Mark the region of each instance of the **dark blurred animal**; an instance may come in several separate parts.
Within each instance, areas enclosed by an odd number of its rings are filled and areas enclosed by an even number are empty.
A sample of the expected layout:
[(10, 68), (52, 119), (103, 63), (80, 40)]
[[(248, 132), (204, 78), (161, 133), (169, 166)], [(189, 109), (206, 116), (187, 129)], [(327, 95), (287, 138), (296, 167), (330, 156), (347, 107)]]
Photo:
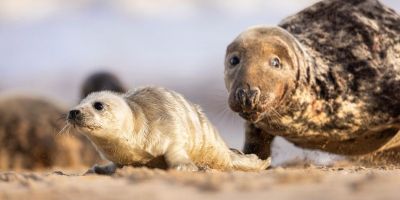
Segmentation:
[(89, 76), (84, 82), (81, 89), (81, 99), (85, 98), (87, 95), (93, 92), (105, 90), (123, 93), (127, 91), (119, 79), (113, 74), (109, 72), (98, 72)]

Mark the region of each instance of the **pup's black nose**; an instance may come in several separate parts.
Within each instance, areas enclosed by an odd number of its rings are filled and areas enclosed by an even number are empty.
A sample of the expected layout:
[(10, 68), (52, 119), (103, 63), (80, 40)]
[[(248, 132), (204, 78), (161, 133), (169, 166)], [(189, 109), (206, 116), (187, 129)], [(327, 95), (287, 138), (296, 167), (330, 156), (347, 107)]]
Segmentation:
[(78, 118), (79, 115), (80, 117), (81, 112), (78, 110), (72, 110), (69, 112), (68, 119), (73, 120)]

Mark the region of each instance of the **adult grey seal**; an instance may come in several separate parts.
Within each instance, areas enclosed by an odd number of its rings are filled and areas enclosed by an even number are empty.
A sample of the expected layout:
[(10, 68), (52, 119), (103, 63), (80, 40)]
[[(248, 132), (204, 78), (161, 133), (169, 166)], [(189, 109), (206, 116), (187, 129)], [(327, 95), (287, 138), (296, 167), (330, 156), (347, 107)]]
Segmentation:
[[(193, 171), (197, 170), (199, 166), (222, 170), (237, 170), (252, 171), (264, 169), (270, 165), (270, 160), (261, 161), (256, 155), (244, 155), (230, 150), (219, 135), (217, 131), (202, 112), (198, 106), (189, 102), (181, 95), (173, 91), (156, 87), (144, 87), (125, 94), (115, 93), (106, 91), (92, 93), (77, 106), (69, 112), (67, 123), (71, 128), (76, 128), (91, 140), (103, 157), (111, 161), (113, 165), (104, 167), (114, 172), (116, 166), (123, 166), (127, 165), (140, 166), (146, 165), (163, 156), (169, 169)], [(100, 171), (95, 166), (95, 172)]]
[(363, 155), (398, 147), (400, 143), (398, 132), (400, 128), (400, 17), (395, 11), (383, 5), (378, 0), (324, 0), (284, 20), (277, 27), (258, 26), (250, 28), (239, 35), (227, 48), (225, 66), (225, 83), (230, 95), (229, 102), (231, 109), (247, 120), (244, 153), (254, 153), (264, 159), (270, 157), (270, 146), (274, 136), (281, 136), (301, 147), (320, 150), (345, 155)]

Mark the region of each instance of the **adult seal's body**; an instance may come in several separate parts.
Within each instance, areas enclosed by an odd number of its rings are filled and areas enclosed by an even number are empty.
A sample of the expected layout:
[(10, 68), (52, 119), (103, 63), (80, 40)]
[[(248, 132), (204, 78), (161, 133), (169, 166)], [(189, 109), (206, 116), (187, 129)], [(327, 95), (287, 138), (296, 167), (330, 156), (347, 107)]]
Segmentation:
[(316, 4), (285, 20), (277, 27), (267, 27), (263, 26), (253, 27), (240, 34), (227, 48), (225, 67), (225, 83), (230, 94), (229, 103), (231, 109), (247, 120), (244, 153), (255, 153), (262, 158), (270, 157), (270, 145), (274, 136), (282, 136), (298, 146), (346, 155), (362, 155), (395, 147), (400, 144), (397, 133), (400, 127), (400, 17), (396, 12), (375, 0), (327, 0)]
[[(69, 112), (68, 123), (71, 127), (76, 127), (92, 141), (102, 155), (116, 166), (132, 165), (137, 166), (148, 165), (161, 157), (165, 159), (168, 168), (172, 169), (193, 171), (198, 169), (199, 165), (221, 170), (241, 170), (248, 171), (265, 169), (269, 164), (269, 160), (263, 161), (254, 155), (244, 155), (230, 150), (212, 125), (201, 111), (199, 107), (187, 101), (180, 95), (172, 91), (161, 88), (151, 87), (145, 87), (126, 94), (120, 94), (108, 92), (101, 92), (93, 93), (83, 100), (79, 105)], [(99, 168), (95, 168), (100, 173), (105, 172)], [(116, 167), (105, 167), (113, 171)]]

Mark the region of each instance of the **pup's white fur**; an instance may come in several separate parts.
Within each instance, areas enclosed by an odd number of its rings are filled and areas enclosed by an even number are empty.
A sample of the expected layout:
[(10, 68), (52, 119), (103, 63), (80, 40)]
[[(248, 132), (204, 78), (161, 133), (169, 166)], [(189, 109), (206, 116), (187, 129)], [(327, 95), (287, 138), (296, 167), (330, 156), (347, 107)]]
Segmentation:
[[(246, 171), (261, 170), (269, 166), (271, 160), (260, 160), (256, 155), (244, 155), (230, 150), (198, 106), (189, 102), (180, 94), (163, 88), (153, 87), (146, 87), (124, 94), (120, 94), (108, 92), (99, 92), (93, 93), (83, 100), (75, 109), (82, 113), (82, 119), (76, 123), (71, 123), (87, 136), (93, 143), (104, 157), (117, 165), (135, 165), (140, 164), (144, 165), (159, 156), (163, 156), (170, 169), (195, 171), (199, 165), (221, 170), (242, 170)], [(101, 112), (93, 108), (94, 102), (100, 102), (105, 106)]]

